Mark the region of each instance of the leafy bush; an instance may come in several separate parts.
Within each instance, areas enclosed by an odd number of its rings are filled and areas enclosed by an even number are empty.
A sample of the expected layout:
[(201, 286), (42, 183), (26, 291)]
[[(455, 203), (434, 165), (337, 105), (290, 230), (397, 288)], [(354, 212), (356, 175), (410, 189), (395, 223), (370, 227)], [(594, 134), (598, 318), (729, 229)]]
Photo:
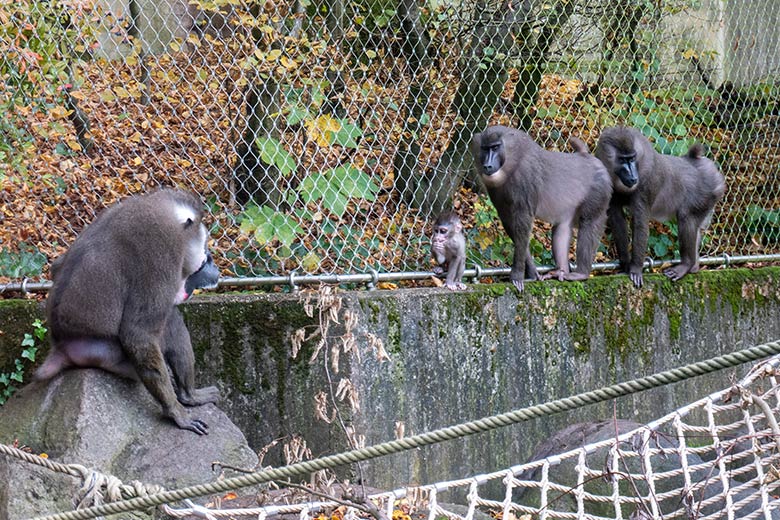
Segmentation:
[(36, 248), (24, 242), (20, 242), (18, 251), (11, 251), (4, 248), (0, 250), (0, 277), (5, 277), (13, 279), (17, 279), (27, 277), (33, 277), (41, 275), (43, 267), (47, 264), (47, 257)]
[(22, 342), (23, 350), (20, 357), (14, 361), (14, 369), (10, 372), (0, 373), (0, 405), (4, 404), (7, 400), (16, 390), (16, 383), (20, 384), (24, 382), (24, 372), (26, 365), (34, 363), (38, 348), (36, 341), (40, 342), (44, 340), (47, 330), (41, 321), (36, 319), (32, 324), (33, 328), (32, 334), (26, 332)]

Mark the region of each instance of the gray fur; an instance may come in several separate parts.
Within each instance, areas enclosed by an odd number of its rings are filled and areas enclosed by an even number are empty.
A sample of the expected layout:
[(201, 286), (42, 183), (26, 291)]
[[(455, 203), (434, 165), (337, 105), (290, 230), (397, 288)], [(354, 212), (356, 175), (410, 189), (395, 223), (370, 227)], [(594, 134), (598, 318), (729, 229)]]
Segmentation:
[[(606, 212), (612, 189), (609, 175), (601, 162), (588, 153), (586, 145), (578, 139), (572, 138), (570, 143), (577, 153), (567, 153), (547, 151), (534, 142), (525, 132), (502, 126), (493, 126), (474, 136), (472, 142), (472, 152), (477, 168), (506, 231), (514, 243), (514, 254), (510, 278), (519, 291), (523, 291), (523, 279), (540, 279), (529, 249), (530, 238), (534, 217), (553, 224), (553, 254), (557, 268), (544, 278), (556, 277), (560, 280), (583, 280), (588, 278), (596, 251), (605, 227)], [(574, 226), (578, 228), (576, 267), (572, 273), (569, 269), (568, 253)], [(495, 145), (492, 153), (489, 148)]]
[(432, 254), (438, 265), (433, 270), (435, 274), (439, 275), (447, 272), (445, 286), (451, 290), (465, 290), (466, 286), (461, 281), (465, 268), (465, 238), (461, 221), (456, 212), (448, 212), (440, 215), (434, 224), (431, 245)]
[[(192, 406), (216, 401), (220, 395), (215, 387), (194, 389), (194, 358), (189, 336), (176, 304), (186, 299), (185, 287), (188, 277), (208, 264), (207, 233), (202, 221), (203, 212), (201, 203), (194, 195), (176, 190), (161, 190), (152, 194), (131, 197), (105, 210), (77, 238), (67, 252), (52, 264), (53, 286), (47, 299), (47, 316), (52, 338), (51, 352), (36, 373), (36, 379), (49, 379), (68, 367), (95, 367), (140, 380), (163, 407), (163, 414), (182, 428), (201, 434), (207, 433), (207, 425), (198, 419), (191, 419), (181, 404)], [(177, 381), (174, 392), (168, 367)], [(203, 286), (203, 280), (194, 285)]]
[[(681, 263), (665, 270), (664, 274), (672, 280), (679, 280), (688, 273), (699, 271), (699, 249), (702, 231), (708, 226), (715, 204), (722, 198), (725, 188), (725, 181), (715, 162), (703, 157), (703, 147), (699, 144), (693, 145), (684, 157), (662, 155), (654, 150), (649, 140), (636, 129), (627, 127), (611, 127), (602, 131), (595, 153), (611, 174), (614, 190), (608, 213), (608, 221), (616, 246), (622, 270), (628, 274), (636, 287), (643, 286), (642, 269), (646, 255), (650, 220), (662, 221), (677, 219)], [(634, 156), (638, 183), (628, 188), (618, 176), (621, 157)], [(631, 220), (631, 242), (629, 236), (624, 207), (628, 207)]]

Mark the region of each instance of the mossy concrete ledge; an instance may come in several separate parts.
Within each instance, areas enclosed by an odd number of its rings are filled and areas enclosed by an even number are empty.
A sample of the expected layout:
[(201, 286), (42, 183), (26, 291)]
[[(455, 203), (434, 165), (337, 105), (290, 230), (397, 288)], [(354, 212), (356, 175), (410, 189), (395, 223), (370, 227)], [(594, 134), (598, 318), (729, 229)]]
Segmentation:
[[(357, 318), (354, 334), (359, 355), (341, 353), (338, 372), (325, 369), (324, 355), (333, 356), (329, 348), (322, 349), (314, 362), (309, 361), (320, 337), (308, 339), (293, 360), (291, 335), (304, 326), (310, 335), (319, 321), (306, 315), (303, 294), (203, 294), (182, 306), (194, 344), (199, 384), (218, 384), (223, 392), (222, 407), (258, 451), (279, 437), (301, 434), (315, 456), (336, 452), (347, 447), (338, 419), (329, 425), (315, 418), (315, 395), (347, 377), (354, 386), (361, 407), (354, 413), (344, 401), (340, 406), (343, 419), (371, 444), (393, 439), (398, 428), (410, 435), (575, 394), (780, 338), (780, 267), (706, 271), (673, 284), (660, 275), (646, 275), (643, 289), (634, 289), (626, 276), (597, 276), (584, 283), (539, 282), (526, 284), (525, 293), (518, 294), (507, 284), (476, 284), (460, 294), (443, 289), (408, 289), (392, 291), (343, 291), (340, 322), (344, 323), (344, 310), (351, 310)], [(525, 461), (539, 441), (571, 422), (612, 417), (615, 411), (622, 418), (644, 422), (729, 385), (731, 376), (744, 374), (746, 366), (607, 403), (365, 463), (362, 472), (366, 482), (383, 488), (430, 482), (502, 469)], [(21, 339), (35, 317), (42, 316), (41, 306), (32, 301), (0, 300), (0, 370), (7, 371), (21, 351)], [(381, 338), (389, 359), (380, 360), (368, 334)], [(341, 345), (342, 324), (329, 330), (329, 345)], [(266, 456), (265, 463), (280, 464), (278, 444)]]

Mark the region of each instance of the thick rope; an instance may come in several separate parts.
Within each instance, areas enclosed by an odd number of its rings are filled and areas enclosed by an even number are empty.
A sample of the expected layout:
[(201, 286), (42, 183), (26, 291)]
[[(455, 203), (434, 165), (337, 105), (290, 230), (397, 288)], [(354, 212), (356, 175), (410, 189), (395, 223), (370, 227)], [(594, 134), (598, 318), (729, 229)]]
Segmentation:
[(498, 428), (610, 400), (743, 364), (780, 353), (780, 341), (775, 341), (659, 373), (569, 397), (470, 422), (380, 444), (278, 468), (270, 469), (215, 482), (166, 491), (156, 494), (79, 510), (38, 517), (33, 520), (81, 520), (95, 518), (99, 516), (143, 509), (205, 495), (220, 493), (245, 487), (298, 476), (401, 452)]
[(165, 489), (161, 486), (155, 485), (146, 485), (138, 481), (131, 481), (130, 484), (125, 484), (116, 477), (103, 474), (97, 471), (78, 464), (64, 464), (52, 461), (47, 458), (27, 452), (11, 446), (0, 444), (0, 453), (15, 457), (29, 463), (41, 466), (50, 470), (68, 475), (81, 480), (82, 484), (73, 503), (76, 508), (102, 504), (106, 502), (115, 502), (136, 497), (162, 493)]

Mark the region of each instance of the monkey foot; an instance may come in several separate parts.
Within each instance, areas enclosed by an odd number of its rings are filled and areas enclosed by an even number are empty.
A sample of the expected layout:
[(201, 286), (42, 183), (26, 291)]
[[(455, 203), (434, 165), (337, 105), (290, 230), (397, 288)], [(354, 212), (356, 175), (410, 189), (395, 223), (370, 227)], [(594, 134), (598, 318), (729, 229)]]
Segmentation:
[(452, 291), (459, 291), (466, 290), (467, 286), (464, 284), (460, 282), (455, 282), (453, 283), (445, 284), (446, 288)]
[(560, 281), (563, 281), (563, 276), (562, 278), (563, 271), (554, 270), (550, 271), (545, 274), (540, 276), (539, 279), (542, 280), (556, 279)]
[(563, 277), (563, 281), (584, 281), (589, 278), (589, 274), (574, 272), (565, 273)]
[(199, 419), (192, 419), (188, 417), (180, 418), (172, 418), (179, 428), (191, 431), (199, 435), (207, 435), (209, 427), (205, 422)]
[(677, 281), (684, 277), (687, 274), (693, 270), (686, 264), (679, 264), (676, 266), (665, 269), (663, 273), (665, 276), (673, 281)]
[(643, 276), (641, 272), (637, 273), (628, 273), (629, 276), (633, 284), (636, 288), (641, 288), (643, 285)]
[(186, 406), (199, 406), (204, 404), (217, 402), (220, 398), (219, 390), (214, 386), (198, 389), (194, 389), (190, 391), (182, 391), (177, 396), (179, 402)]

